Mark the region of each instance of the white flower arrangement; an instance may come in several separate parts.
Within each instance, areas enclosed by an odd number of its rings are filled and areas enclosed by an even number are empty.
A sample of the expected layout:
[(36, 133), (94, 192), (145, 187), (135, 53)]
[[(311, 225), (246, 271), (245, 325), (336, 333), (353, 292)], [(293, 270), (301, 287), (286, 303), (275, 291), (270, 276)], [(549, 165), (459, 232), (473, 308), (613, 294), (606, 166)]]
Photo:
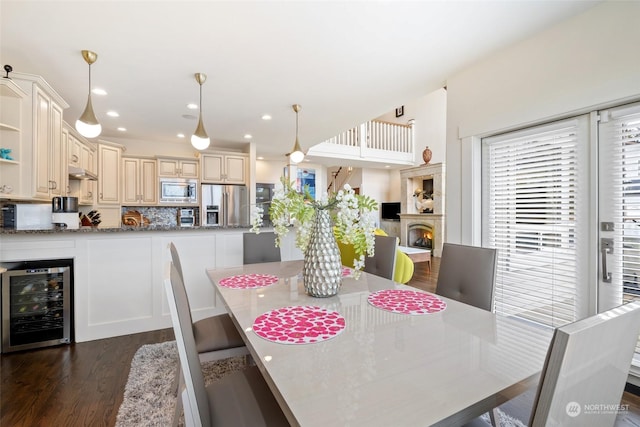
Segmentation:
[[(374, 255), (374, 247), (375, 243), (374, 232), (376, 226), (373, 211), (377, 210), (377, 202), (369, 196), (359, 195), (347, 184), (343, 188), (330, 197), (325, 193), (319, 200), (313, 200), (307, 187), (300, 193), (284, 178), (277, 186), (269, 210), (270, 218), (276, 234), (275, 246), (280, 246), (281, 240), (289, 231), (292, 224), (296, 232), (296, 246), (305, 252), (309, 243), (312, 226), (316, 209), (330, 211), (333, 221), (336, 240), (342, 243), (353, 245), (355, 251), (354, 268), (358, 272), (364, 267), (365, 257)], [(258, 233), (262, 224), (263, 207), (259, 205), (252, 212), (252, 231)]]

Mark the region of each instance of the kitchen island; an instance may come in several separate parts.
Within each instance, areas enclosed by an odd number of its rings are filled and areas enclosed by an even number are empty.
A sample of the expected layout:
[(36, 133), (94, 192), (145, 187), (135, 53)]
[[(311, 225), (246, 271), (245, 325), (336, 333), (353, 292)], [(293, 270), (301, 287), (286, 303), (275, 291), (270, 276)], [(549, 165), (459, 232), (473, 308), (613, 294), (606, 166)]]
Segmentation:
[[(243, 233), (249, 232), (249, 228), (150, 226), (144, 227), (93, 228), (89, 227), (76, 230), (16, 230), (0, 229), (0, 267), (12, 268), (12, 263), (29, 260), (73, 259), (73, 309), (74, 341), (80, 342), (172, 327), (162, 281), (168, 276), (170, 257), (167, 244), (174, 242), (180, 254), (194, 320), (224, 312), (224, 307), (217, 299), (205, 273), (206, 268), (228, 268), (242, 265)], [(281, 248), (282, 260), (302, 259), (302, 254), (294, 245), (293, 233), (289, 233)]]

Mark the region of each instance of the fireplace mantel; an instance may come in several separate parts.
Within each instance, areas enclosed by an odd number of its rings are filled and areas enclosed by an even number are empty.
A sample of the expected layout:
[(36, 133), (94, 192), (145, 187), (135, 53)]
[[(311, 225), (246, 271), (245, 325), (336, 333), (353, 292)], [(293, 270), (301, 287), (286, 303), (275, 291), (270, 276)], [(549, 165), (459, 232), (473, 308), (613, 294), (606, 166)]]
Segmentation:
[[(401, 245), (406, 246), (410, 246), (410, 242), (408, 242), (408, 227), (415, 224), (429, 225), (433, 230), (433, 256), (440, 256), (444, 237), (444, 224), (445, 216), (444, 208), (445, 204), (444, 177), (445, 169), (444, 164), (440, 163), (434, 164), (427, 164), (401, 170), (400, 172), (401, 184), (401, 196), (400, 233)], [(433, 213), (419, 213), (415, 205), (414, 191), (419, 188), (422, 188), (422, 182), (426, 179), (433, 179)]]

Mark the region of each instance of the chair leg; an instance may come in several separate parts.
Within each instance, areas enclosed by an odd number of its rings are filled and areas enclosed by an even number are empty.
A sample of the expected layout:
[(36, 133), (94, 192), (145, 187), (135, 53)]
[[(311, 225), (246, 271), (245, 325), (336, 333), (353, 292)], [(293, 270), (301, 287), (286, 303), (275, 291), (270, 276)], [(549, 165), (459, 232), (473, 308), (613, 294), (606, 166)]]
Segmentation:
[(176, 398), (174, 414), (172, 425), (173, 427), (177, 427), (179, 423), (180, 418), (183, 412), (183, 401), (182, 397), (184, 389), (184, 379), (180, 368), (180, 364), (178, 362), (178, 371), (176, 374), (176, 378), (174, 378), (174, 382), (176, 385), (174, 392)]
[(492, 427), (496, 427), (500, 426), (500, 416), (498, 411), (496, 407), (490, 411), (489, 412), (489, 416), (491, 423)]

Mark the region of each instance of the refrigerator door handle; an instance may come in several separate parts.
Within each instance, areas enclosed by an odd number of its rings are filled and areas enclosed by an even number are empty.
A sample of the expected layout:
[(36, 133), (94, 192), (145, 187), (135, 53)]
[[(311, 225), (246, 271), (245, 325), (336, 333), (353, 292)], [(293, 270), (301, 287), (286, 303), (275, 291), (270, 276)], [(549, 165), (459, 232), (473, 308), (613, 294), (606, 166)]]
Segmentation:
[(229, 212), (229, 195), (225, 188), (223, 192), (224, 207), (223, 212), (223, 226), (226, 227), (228, 226)]

